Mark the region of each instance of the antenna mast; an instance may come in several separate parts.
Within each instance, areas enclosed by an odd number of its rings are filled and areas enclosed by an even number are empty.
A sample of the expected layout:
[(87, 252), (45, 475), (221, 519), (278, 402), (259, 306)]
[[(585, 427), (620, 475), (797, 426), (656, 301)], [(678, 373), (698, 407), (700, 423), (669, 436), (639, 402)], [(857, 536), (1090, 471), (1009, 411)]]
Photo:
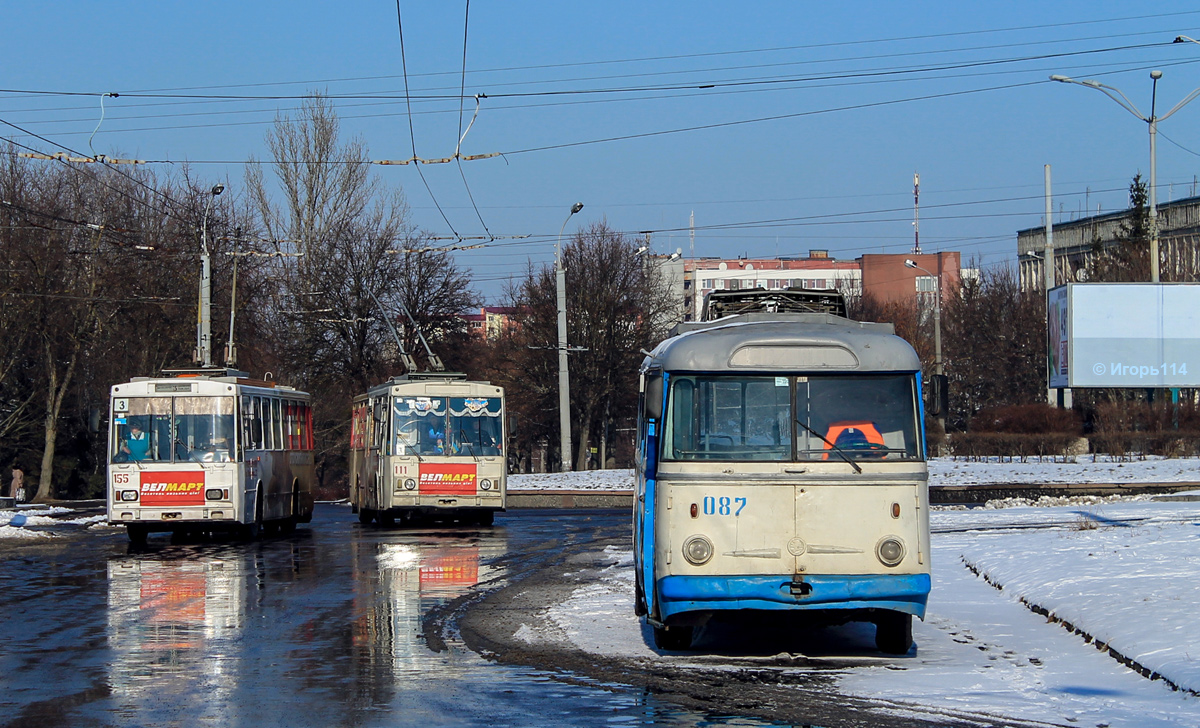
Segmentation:
[(690, 250), (689, 259), (695, 259), (694, 244), (694, 210), (690, 212), (689, 221)]
[(919, 173), (914, 172), (914, 185), (913, 189), (914, 201), (914, 219), (913, 223), (914, 229), (914, 246), (912, 252), (915, 255), (921, 255), (921, 250), (919, 240)]

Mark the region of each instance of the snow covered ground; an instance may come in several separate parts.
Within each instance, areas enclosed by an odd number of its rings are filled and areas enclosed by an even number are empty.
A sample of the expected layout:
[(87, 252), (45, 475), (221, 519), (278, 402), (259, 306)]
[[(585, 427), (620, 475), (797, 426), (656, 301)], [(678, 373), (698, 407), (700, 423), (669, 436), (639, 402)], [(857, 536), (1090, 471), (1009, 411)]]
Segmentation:
[[(1075, 462), (1040, 462), (1034, 457), (1027, 462), (990, 460), (985, 462), (973, 462), (948, 458), (934, 458), (929, 461), (931, 486), (953, 486), (994, 484), (1149, 483), (1200, 483), (1200, 458), (1166, 458), (1150, 455), (1145, 460), (1118, 461), (1106, 456), (1079, 456)], [(553, 489), (586, 490), (631, 490), (633, 486), (633, 470), (598, 470), (585, 472), (514, 475), (509, 477), (508, 486), (512, 491)]]
[[(933, 589), (925, 622), (914, 624), (916, 651), (901, 659), (870, 654), (869, 626), (863, 636), (844, 626), (847, 651), (815, 658), (835, 663), (841, 691), (889, 703), (899, 712), (920, 715), (930, 709), (968, 718), (973, 712), (1055, 724), (1102, 726), (1200, 726), (1200, 625), (1194, 615), (1200, 592), (1200, 503), (1132, 500), (1095, 505), (1036, 508), (949, 510), (933, 513)], [(578, 588), (570, 599), (548, 609), (546, 635), (531, 627), (522, 633), (529, 642), (563, 637), (588, 653), (686, 664), (700, 660), (700, 655), (665, 653), (652, 647), (648, 634), (633, 615), (632, 554), (626, 549), (609, 548), (612, 563), (597, 582)], [(1090, 642), (1094, 639), (1162, 679), (1149, 679)], [(1053, 614), (1053, 621), (1029, 607)], [(778, 663), (778, 655), (763, 660)]]

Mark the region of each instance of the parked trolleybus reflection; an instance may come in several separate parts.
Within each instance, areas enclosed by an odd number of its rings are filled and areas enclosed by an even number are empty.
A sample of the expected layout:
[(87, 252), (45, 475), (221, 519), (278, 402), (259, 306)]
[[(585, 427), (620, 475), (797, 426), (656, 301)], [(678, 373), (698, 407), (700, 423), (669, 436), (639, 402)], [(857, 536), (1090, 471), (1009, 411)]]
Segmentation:
[(506, 491), (505, 415), (503, 389), (487, 382), (467, 381), (462, 374), (435, 372), (398, 376), (355, 398), (352, 411), (351, 434), (351, 502), (361, 522), (385, 525), (431, 517), (491, 525), (495, 512), (505, 509)]
[(262, 528), (288, 530), (311, 520), (313, 509), (313, 433), (310, 395), (269, 381), (249, 379), (245, 373), (221, 368), (167, 371), (159, 378), (138, 378), (112, 387), (107, 498), (108, 520), (113, 524), (126, 526), (131, 542), (144, 543), (150, 531), (197, 532), (235, 531), (253, 539)]
[(642, 366), (635, 515), (636, 609), (653, 626), (657, 645), (671, 650), (689, 647), (696, 627), (714, 617), (766, 611), (804, 613), (825, 622), (870, 621), (876, 625), (878, 648), (889, 653), (906, 653), (912, 645), (911, 618), (923, 617), (930, 584), (927, 474), (920, 397), (920, 363), (911, 346), (893, 334), (891, 325), (847, 320), (840, 293), (790, 290), (716, 293), (708, 302), (709, 320), (682, 324), (647, 356)]

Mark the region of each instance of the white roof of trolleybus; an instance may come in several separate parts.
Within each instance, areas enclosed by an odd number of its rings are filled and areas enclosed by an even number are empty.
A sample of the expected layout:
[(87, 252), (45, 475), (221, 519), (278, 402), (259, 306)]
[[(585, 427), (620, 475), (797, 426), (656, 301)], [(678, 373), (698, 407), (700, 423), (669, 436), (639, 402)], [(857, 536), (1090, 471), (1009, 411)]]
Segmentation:
[[(166, 396), (183, 394), (216, 395), (237, 393), (250, 394), (276, 394), (288, 397), (308, 397), (308, 393), (275, 382), (234, 376), (190, 376), (154, 377), (134, 377), (128, 382), (112, 386), (112, 395), (129, 395), (133, 392)], [(165, 388), (154, 386), (166, 384), (177, 385), (195, 384), (187, 390), (173, 389), (169, 391)]]
[(462, 396), (503, 396), (504, 389), (487, 381), (466, 380), (464, 373), (422, 373), (418, 376), (405, 375), (393, 377), (385, 382), (370, 388), (367, 393), (358, 395), (353, 399), (356, 403), (369, 397), (376, 397), (394, 391), (401, 392), (408, 396), (441, 396), (445, 397)]
[(828, 314), (793, 314), (749, 313), (706, 322), (687, 322), (676, 327), (675, 335), (661, 342), (643, 362), (643, 369), (657, 365), (668, 371), (719, 372), (779, 372), (852, 371), (867, 372), (912, 372), (920, 370), (920, 361), (912, 347), (894, 333), (892, 324), (860, 322)]

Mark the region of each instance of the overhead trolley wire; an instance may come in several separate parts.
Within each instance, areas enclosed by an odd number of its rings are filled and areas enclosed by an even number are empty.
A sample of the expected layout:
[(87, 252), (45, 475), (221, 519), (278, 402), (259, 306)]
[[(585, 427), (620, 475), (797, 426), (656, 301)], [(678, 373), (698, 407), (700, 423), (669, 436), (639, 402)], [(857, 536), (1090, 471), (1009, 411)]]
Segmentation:
[[(402, 74), (404, 78), (405, 92), (405, 98), (408, 112), (407, 116), (413, 160), (418, 160), (415, 142), (415, 134), (412, 118), (411, 101), (409, 97), (408, 83), (401, 11), (400, 0), (396, 0), (396, 13), (402, 65)], [(459, 234), (449, 220), (438, 201), (424, 175), (420, 163), (415, 165), (419, 176), (439, 213), (452, 233), (457, 237)]]
[(480, 103), (479, 96), (475, 96), (476, 109), (473, 117), (465, 133), (462, 128), (463, 118), (463, 107), (465, 96), (465, 89), (469, 14), (470, 0), (465, 1), (462, 64), (460, 87), (458, 129), (458, 139), (453, 157), (455, 161), (471, 204), (483, 229), (490, 237), (491, 233), (483, 219), (470, 188), (462, 166), (462, 157), (460, 153), (462, 143), (478, 115)]

